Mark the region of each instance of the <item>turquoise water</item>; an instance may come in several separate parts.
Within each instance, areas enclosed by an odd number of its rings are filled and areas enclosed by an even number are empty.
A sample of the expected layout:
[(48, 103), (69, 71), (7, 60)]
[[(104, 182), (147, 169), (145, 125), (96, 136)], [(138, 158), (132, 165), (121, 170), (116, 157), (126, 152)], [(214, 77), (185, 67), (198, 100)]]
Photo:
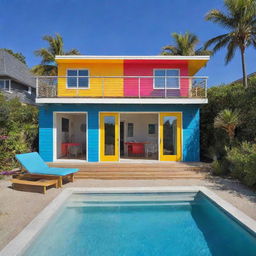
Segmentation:
[(221, 255), (225, 256), (232, 255), (241, 255), (245, 256), (256, 255), (256, 238), (217, 207), (200, 193), (196, 194), (181, 193), (181, 195), (170, 193), (166, 194), (132, 195), (73, 195), (66, 205), (33, 242), (23, 256), (52, 256), (76, 255), (101, 256), (148, 256), (171, 255), (180, 256)]

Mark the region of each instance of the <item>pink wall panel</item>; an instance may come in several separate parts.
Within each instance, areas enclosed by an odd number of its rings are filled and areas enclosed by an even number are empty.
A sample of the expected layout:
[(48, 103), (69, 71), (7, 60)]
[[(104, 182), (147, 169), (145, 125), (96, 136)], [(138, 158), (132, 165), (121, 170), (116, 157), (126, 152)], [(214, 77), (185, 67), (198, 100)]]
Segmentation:
[[(177, 61), (175, 60), (170, 63), (170, 59), (169, 61), (162, 60), (162, 61), (156, 60), (158, 61), (152, 60), (124, 60), (124, 76), (153, 76), (153, 69), (180, 69), (180, 76), (188, 76), (188, 61)], [(175, 97), (188, 97), (189, 91), (189, 80), (185, 78), (180, 79), (180, 89), (168, 89), (168, 90), (156, 89), (153, 88), (153, 78), (144, 78), (140, 80), (140, 89), (142, 97), (159, 97), (164, 96)], [(129, 97), (137, 97), (139, 94), (139, 83), (138, 78), (124, 78), (124, 96)]]

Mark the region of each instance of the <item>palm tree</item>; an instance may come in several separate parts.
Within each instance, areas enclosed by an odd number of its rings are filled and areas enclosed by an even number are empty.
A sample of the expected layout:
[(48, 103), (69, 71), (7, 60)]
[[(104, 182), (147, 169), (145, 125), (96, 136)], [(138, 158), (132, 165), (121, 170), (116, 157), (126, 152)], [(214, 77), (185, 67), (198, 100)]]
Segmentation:
[(196, 50), (196, 47), (199, 42), (199, 40), (197, 36), (196, 35), (189, 32), (184, 33), (186, 34), (172, 33), (172, 37), (174, 42), (174, 45), (168, 45), (162, 48), (163, 50), (161, 54), (162, 55), (181, 55), (185, 56), (200, 55), (211, 55), (211, 51), (201, 48), (200, 48)]
[(233, 111), (228, 109), (225, 109), (218, 113), (214, 120), (214, 128), (220, 128), (224, 130), (228, 135), (230, 144), (231, 145), (234, 139), (235, 135), (235, 131), (238, 125), (239, 126), (241, 124), (240, 115), (238, 111), (236, 110)]
[(220, 25), (229, 31), (229, 32), (215, 37), (207, 41), (205, 45), (205, 49), (214, 44), (213, 53), (224, 47), (227, 47), (227, 53), (225, 58), (226, 64), (229, 63), (234, 56), (236, 50), (240, 49), (241, 54), (243, 77), (243, 83), (245, 88), (248, 88), (245, 60), (245, 52), (246, 48), (252, 44), (256, 46), (256, 0), (225, 0), (226, 13), (216, 9), (211, 10), (206, 16), (206, 20), (211, 21)]
[(55, 37), (53, 36), (47, 35), (43, 37), (43, 40), (47, 41), (49, 43), (49, 47), (47, 48), (42, 48), (38, 50), (35, 51), (35, 55), (38, 56), (42, 57), (42, 60), (40, 64), (35, 66), (32, 68), (32, 72), (36, 74), (37, 75), (48, 75), (52, 76), (53, 75), (57, 75), (57, 65), (55, 61), (55, 56), (58, 55), (78, 55), (80, 54), (78, 50), (76, 49), (72, 49), (68, 51), (64, 51), (64, 45), (62, 36), (57, 33), (56, 33)]

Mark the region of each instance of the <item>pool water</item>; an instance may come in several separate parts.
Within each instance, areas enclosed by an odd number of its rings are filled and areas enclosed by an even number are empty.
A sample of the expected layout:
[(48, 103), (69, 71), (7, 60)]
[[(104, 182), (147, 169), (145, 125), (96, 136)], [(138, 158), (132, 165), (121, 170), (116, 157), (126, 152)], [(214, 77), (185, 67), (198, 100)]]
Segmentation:
[(205, 196), (200, 193), (167, 193), (145, 194), (104, 194), (73, 194), (62, 209), (32, 243), (23, 256), (52, 256), (76, 255), (101, 256), (149, 256), (170, 255), (181, 256), (186, 255), (190, 256), (211, 255), (241, 255), (245, 256), (256, 255), (256, 237), (225, 213)]

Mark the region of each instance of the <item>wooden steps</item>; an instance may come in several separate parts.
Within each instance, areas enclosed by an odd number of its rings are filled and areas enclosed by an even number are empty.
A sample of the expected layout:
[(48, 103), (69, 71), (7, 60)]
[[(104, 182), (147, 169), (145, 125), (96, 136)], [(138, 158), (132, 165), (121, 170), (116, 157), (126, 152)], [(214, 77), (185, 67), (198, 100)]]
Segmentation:
[(172, 163), (85, 163), (81, 164), (77, 163), (51, 163), (48, 165), (53, 166), (71, 168), (78, 168), (81, 170), (75, 174), (75, 178), (80, 179), (104, 179), (108, 180), (127, 179), (142, 179), (203, 179), (206, 175), (209, 170), (209, 166), (205, 164), (201, 163), (185, 163), (176, 162)]

